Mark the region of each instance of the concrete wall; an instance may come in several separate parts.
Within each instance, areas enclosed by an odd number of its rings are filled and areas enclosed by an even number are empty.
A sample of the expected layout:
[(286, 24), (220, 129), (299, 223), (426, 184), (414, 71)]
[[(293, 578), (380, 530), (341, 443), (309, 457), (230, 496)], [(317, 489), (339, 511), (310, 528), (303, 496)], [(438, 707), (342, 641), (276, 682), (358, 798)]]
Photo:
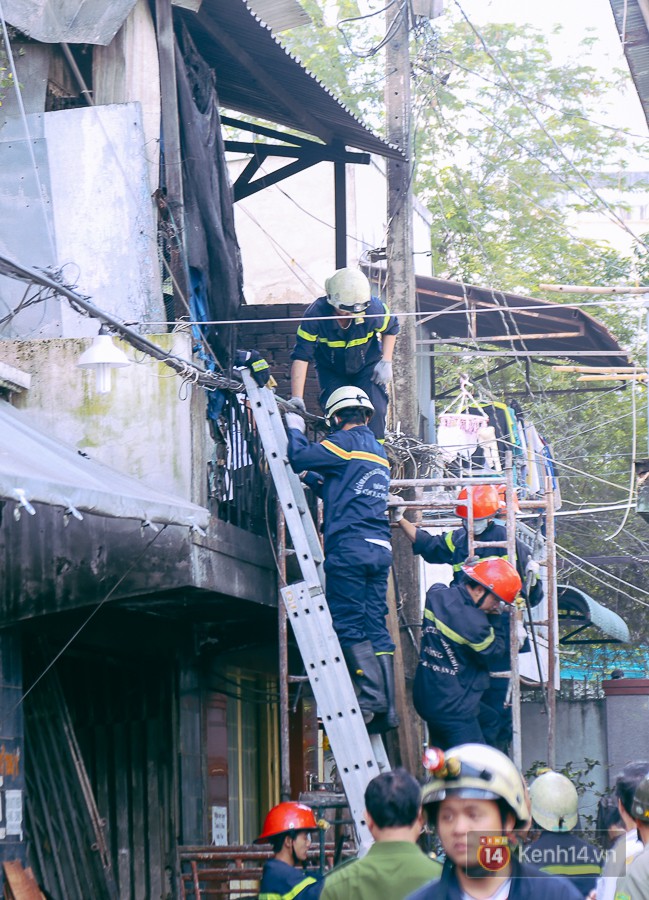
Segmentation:
[(606, 731), (609, 749), (610, 775), (611, 780), (628, 762), (649, 759), (649, 679), (620, 679), (604, 682), (607, 715), (606, 724)]
[[(30, 390), (13, 396), (14, 405), (31, 413), (34, 426), (87, 454), (92, 458), (156, 488), (183, 498), (204, 502), (201, 492), (206, 481), (205, 464), (201, 457), (205, 450), (204, 390), (185, 385), (170, 368), (138, 353), (129, 345), (115, 340), (133, 363), (128, 367), (112, 371), (113, 387), (109, 394), (101, 395), (95, 391), (95, 373), (76, 367), (77, 359), (92, 341), (81, 339), (53, 339), (30, 341), (0, 341), (0, 360), (30, 373), (32, 377)], [(185, 334), (162, 334), (154, 337), (158, 345), (185, 359), (191, 359), (191, 339)], [(192, 467), (197, 471), (196, 484), (192, 485)]]
[[(598, 797), (608, 788), (609, 754), (606, 725), (606, 705), (604, 700), (568, 701), (558, 700), (557, 705), (556, 732), (556, 767), (560, 768), (569, 764), (572, 771), (584, 768), (586, 758), (599, 762), (585, 780), (594, 782), (593, 787), (584, 793), (580, 801), (580, 812), (582, 816), (596, 816)], [(547, 763), (548, 756), (547, 749), (548, 720), (542, 703), (526, 702), (521, 705), (522, 729), (523, 771), (527, 772), (537, 762)]]

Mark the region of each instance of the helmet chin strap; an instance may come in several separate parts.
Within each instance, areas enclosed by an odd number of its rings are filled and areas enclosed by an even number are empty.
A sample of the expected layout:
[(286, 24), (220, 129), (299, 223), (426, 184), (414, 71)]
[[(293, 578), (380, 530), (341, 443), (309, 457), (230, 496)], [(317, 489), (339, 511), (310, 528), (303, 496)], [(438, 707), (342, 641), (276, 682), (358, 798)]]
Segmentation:
[(480, 609), (483, 605), (487, 596), (488, 596), (490, 592), (485, 588), (483, 593), (480, 598), (476, 602), (475, 606)]

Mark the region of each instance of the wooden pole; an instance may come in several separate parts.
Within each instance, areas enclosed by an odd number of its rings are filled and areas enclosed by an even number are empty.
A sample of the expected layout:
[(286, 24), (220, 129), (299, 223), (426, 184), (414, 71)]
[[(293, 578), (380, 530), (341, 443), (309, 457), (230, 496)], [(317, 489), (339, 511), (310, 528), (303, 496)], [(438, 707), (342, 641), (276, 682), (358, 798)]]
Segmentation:
[(186, 273), (184, 206), (181, 145), (180, 136), (178, 98), (175, 61), (175, 39), (171, 0), (156, 0), (156, 27), (159, 55), (161, 95), (161, 117), (164, 151), (164, 175), (166, 190), (166, 200), (176, 238), (172, 243), (170, 264), (174, 293), (174, 310), (176, 318), (186, 315), (188, 308), (187, 303), (188, 289)]
[[(386, 80), (385, 84), (386, 140), (403, 150), (403, 158), (387, 159), (387, 221), (386, 300), (393, 313), (409, 313), (401, 319), (394, 360), (394, 376), (388, 413), (392, 426), (412, 435), (420, 435), (420, 422), (417, 393), (416, 344), (416, 296), (413, 262), (413, 229), (411, 179), (412, 175), (411, 100), (409, 40), (410, 7), (408, 3), (387, 5), (386, 14)], [(413, 556), (411, 545), (402, 533), (393, 540), (394, 561), (399, 583), (399, 597), (406, 626), (419, 632), (421, 617), (421, 597), (418, 560)], [(410, 689), (418, 662), (418, 649), (408, 640), (402, 640), (403, 677), (408, 685), (407, 710), (403, 717), (401, 732), (419, 733), (421, 723), (412, 706)], [(413, 760), (413, 773), (419, 774), (420, 762)], [(401, 750), (404, 760), (410, 752), (408, 743)]]

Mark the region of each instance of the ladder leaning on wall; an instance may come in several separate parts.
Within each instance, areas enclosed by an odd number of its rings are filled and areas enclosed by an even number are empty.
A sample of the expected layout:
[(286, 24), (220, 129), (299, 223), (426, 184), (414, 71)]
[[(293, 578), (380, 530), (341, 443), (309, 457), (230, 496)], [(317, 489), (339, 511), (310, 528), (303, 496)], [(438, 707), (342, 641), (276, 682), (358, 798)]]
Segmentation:
[(360, 847), (366, 848), (373, 841), (364, 817), (364, 792), (370, 780), (389, 767), (381, 735), (368, 735), (326, 601), (324, 587), (323, 555), (317, 531), (308, 508), (302, 483), (290, 467), (287, 457), (287, 437), (274, 393), (268, 388), (258, 386), (248, 371), (244, 369), (241, 374), (262, 445), (295, 552), (303, 580), (282, 588), (281, 593), (324, 726), (326, 730), (346, 796)]

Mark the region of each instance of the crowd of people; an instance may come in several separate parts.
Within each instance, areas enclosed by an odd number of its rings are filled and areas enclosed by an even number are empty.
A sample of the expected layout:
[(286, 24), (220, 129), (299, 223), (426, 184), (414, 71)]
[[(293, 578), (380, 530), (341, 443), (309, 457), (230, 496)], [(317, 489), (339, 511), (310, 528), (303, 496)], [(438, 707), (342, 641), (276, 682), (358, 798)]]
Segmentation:
[[(562, 900), (649, 900), (649, 761), (638, 761), (628, 764), (616, 778), (614, 795), (622, 822), (627, 829), (612, 843), (591, 843), (574, 833), (578, 823), (578, 792), (568, 777), (549, 769), (537, 775), (529, 785), (511, 760), (501, 751), (482, 744), (468, 743), (431, 755), (435, 761), (423, 786), (403, 768), (379, 774), (367, 785), (365, 819), (375, 841), (364, 856), (346, 861), (324, 875), (305, 869), (310, 837), (320, 827), (311, 809), (302, 803), (285, 802), (269, 811), (259, 842), (272, 842), (275, 857), (266, 864), (258, 900), (378, 900)], [(425, 852), (425, 833), (433, 833), (438, 843), (437, 853)]]

